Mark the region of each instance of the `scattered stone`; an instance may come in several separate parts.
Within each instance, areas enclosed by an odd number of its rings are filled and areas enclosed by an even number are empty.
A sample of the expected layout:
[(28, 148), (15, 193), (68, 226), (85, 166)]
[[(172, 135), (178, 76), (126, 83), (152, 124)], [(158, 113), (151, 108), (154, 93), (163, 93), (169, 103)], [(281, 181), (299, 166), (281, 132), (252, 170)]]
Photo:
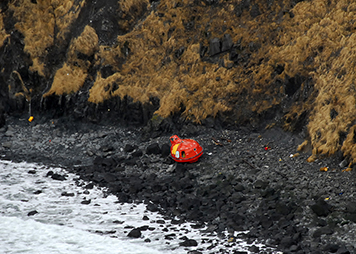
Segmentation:
[(47, 172), (46, 177), (49, 177), (53, 175), (55, 173), (51, 170)]
[(135, 228), (136, 229), (133, 229), (129, 232), (127, 236), (133, 238), (140, 238), (142, 234), (140, 230)]
[(5, 135), (4, 133), (5, 137), (13, 137), (15, 134), (15, 132), (11, 130), (8, 129), (5, 133)]
[[(278, 246), (278, 250), (288, 253), (304, 251), (309, 252), (315, 247), (320, 249), (319, 241), (329, 241), (330, 246), (323, 246), (321, 251), (334, 251), (338, 245), (337, 253), (354, 253), (353, 249), (340, 239), (336, 238), (334, 232), (342, 233), (344, 239), (350, 239), (356, 217), (356, 205), (349, 200), (356, 187), (349, 179), (353, 172), (343, 173), (339, 170), (331, 170), (339, 167), (340, 160), (327, 159), (326, 165), (330, 168), (330, 181), (325, 181), (326, 176), (315, 170), (315, 163), (305, 163), (309, 155), (301, 153), (298, 157), (289, 157), (296, 152), (291, 147), (292, 141), (278, 132), (273, 132), (274, 143), (259, 133), (246, 134), (243, 130), (235, 131), (220, 130), (218, 120), (210, 119), (196, 129), (198, 138), (204, 148), (204, 154), (198, 162), (193, 164), (175, 163), (168, 157), (170, 153), (169, 139), (171, 132), (166, 136), (157, 136), (146, 141), (134, 137), (133, 133), (126, 136), (119, 128), (114, 132), (120, 134), (112, 141), (108, 138), (99, 139), (95, 131), (71, 136), (75, 141), (69, 150), (65, 150), (66, 132), (53, 133), (58, 141), (49, 142), (46, 132), (59, 130), (62, 125), (56, 124), (55, 130), (39, 124), (20, 128), (16, 126), (15, 136), (11, 137), (0, 136), (1, 143), (12, 142), (11, 151), (2, 150), (7, 158), (20, 161), (24, 159), (49, 165), (65, 165), (69, 171), (78, 174), (86, 183), (76, 182), (86, 190), (79, 194), (89, 194), (96, 184), (108, 188), (107, 193), (115, 194), (120, 202), (135, 202), (139, 200), (147, 200), (147, 211), (164, 211), (171, 223), (162, 224), (156, 229), (165, 232), (167, 240), (189, 233), (188, 229), (183, 233), (172, 232), (174, 225), (180, 224), (186, 221), (200, 221), (190, 226), (194, 229), (206, 227), (203, 234), (213, 234), (227, 229), (231, 232), (250, 230), (248, 234), (240, 236), (251, 244), (257, 239), (268, 240), (271, 246)], [(159, 156), (135, 156), (136, 151), (148, 152), (141, 147), (157, 146), (151, 150), (152, 155), (161, 145)], [(64, 180), (67, 176), (49, 170), (45, 176)], [(108, 147), (119, 147), (123, 144), (131, 144), (130, 152), (125, 152), (123, 147), (112, 153)], [(22, 140), (21, 130), (25, 133), (35, 132), (35, 135)], [(224, 146), (217, 146), (211, 142), (211, 137), (216, 137)], [(143, 226), (135, 229), (138, 233), (155, 228)], [(217, 252), (219, 244), (211, 242), (211, 250)], [(63, 191), (61, 196), (72, 197), (77, 194)], [(196, 244), (185, 238), (180, 240), (185, 245)], [(90, 157), (86, 150), (97, 151), (97, 156)], [(22, 147), (33, 147), (37, 143), (41, 151)], [(341, 220), (335, 220), (330, 216), (333, 211)], [(226, 242), (226, 248), (235, 244), (237, 241)], [(267, 151), (264, 149), (268, 143), (273, 149)], [(91, 204), (91, 200), (83, 199), (83, 204)], [(348, 232), (343, 231), (344, 226), (352, 230)], [(265, 250), (261, 248), (256, 252), (261, 254)], [(123, 220), (112, 223), (123, 224)], [(149, 221), (148, 215), (142, 220)], [(208, 249), (197, 250), (205, 253)], [(33, 194), (41, 194), (40, 189)], [(209, 130), (206, 123), (212, 124)], [(324, 197), (318, 201), (315, 197)], [(35, 170), (27, 173), (36, 174)], [(76, 145), (81, 142), (82, 147)]]
[(5, 142), (1, 144), (3, 145), (2, 146), (5, 148), (11, 149), (10, 148), (12, 147), (12, 143), (10, 142)]
[(107, 152), (114, 151), (115, 150), (113, 146), (107, 145), (105, 145), (101, 147), (101, 149), (103, 152)]
[(124, 150), (124, 151), (128, 153), (133, 151), (138, 147), (130, 144), (126, 144)]
[(93, 189), (94, 188), (94, 184), (92, 183), (87, 184), (84, 188), (87, 189)]
[(140, 157), (144, 154), (143, 153), (140, 149), (136, 149), (131, 155), (134, 157)]
[(73, 193), (69, 193), (65, 191), (66, 192), (62, 192), (61, 195), (61, 196), (72, 197), (76, 195)]
[(176, 238), (176, 234), (174, 233), (170, 233), (172, 234), (165, 235), (165, 239), (168, 240), (172, 240)]
[(151, 143), (153, 144), (148, 145), (146, 149), (146, 154), (150, 155), (151, 154), (161, 154), (161, 152), (162, 152), (160, 147), (158, 143)]
[(233, 45), (233, 42), (230, 34), (224, 34), (223, 38), (222, 39), (222, 46), (221, 51), (223, 52), (231, 49)]
[(316, 238), (320, 237), (322, 235), (329, 235), (333, 234), (334, 230), (332, 230), (329, 226), (325, 226), (325, 227), (320, 228), (316, 230), (313, 234), (313, 237)]
[(210, 42), (209, 51), (209, 55), (212, 56), (213, 56), (221, 52), (221, 50), (220, 39), (218, 38), (213, 38)]
[(170, 155), (171, 151), (170, 150), (170, 146), (167, 144), (163, 144), (161, 147), (161, 153), (162, 157), (166, 157)]
[(254, 245), (253, 244), (250, 248), (249, 246), (249, 251), (253, 253), (260, 253), (260, 248)]
[(51, 176), (52, 179), (55, 180), (62, 181), (66, 180), (66, 177), (64, 175), (56, 174), (58, 173), (53, 173)]
[(330, 206), (324, 200), (320, 199), (316, 202), (316, 203), (311, 206), (311, 208), (316, 215), (320, 216), (324, 216), (324, 217), (328, 215), (331, 211), (330, 210)]
[(188, 239), (183, 242), (180, 242), (179, 245), (182, 246), (187, 247), (198, 246), (198, 244), (196, 240), (192, 239)]
[(91, 199), (87, 200), (84, 200), (80, 203), (86, 205), (87, 205), (91, 203)]
[(33, 216), (38, 213), (36, 210), (32, 210), (34, 211), (30, 211), (27, 215), (28, 216)]

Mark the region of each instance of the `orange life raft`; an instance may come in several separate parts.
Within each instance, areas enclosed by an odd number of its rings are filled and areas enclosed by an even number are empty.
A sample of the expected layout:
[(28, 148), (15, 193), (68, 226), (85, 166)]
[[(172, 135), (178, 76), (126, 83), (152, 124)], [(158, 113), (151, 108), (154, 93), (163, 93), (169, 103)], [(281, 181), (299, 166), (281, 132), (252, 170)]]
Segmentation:
[(192, 163), (197, 161), (199, 157), (203, 154), (203, 149), (195, 140), (189, 139), (181, 139), (176, 135), (175, 135), (170, 138), (171, 146), (171, 155), (174, 161), (179, 162), (188, 162)]

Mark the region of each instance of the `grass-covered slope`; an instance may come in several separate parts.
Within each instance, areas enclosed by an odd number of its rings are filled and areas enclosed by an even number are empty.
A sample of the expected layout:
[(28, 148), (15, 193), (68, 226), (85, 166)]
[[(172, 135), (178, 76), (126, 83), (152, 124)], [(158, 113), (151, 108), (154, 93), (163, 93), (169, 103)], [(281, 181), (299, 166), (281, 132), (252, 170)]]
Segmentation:
[[(107, 1), (106, 4), (97, 5), (85, 0), (43, 1), (17, 0), (8, 4), (8, 8), (0, 13), (0, 48), (11, 32), (4, 29), (3, 20), (15, 20), (14, 28), (24, 35), (24, 51), (29, 54), (32, 63), (29, 67), (29, 73), (37, 73), (51, 84), (41, 96), (74, 94), (84, 87), (90, 91), (86, 103), (100, 104), (114, 97), (129, 97), (138, 102), (149, 103), (151, 98), (158, 98), (160, 102), (159, 108), (154, 113), (164, 118), (180, 112), (183, 117), (198, 123), (210, 116), (229, 116), (237, 125), (258, 122), (258, 118), (270, 117), (268, 124), (280, 124), (288, 131), (302, 130), (303, 125), (307, 127), (308, 139), (299, 147), (311, 146), (314, 155), (330, 155), (342, 150), (352, 163), (356, 163), (355, 60), (356, 3), (346, 0), (322, 0), (306, 1), (284, 0), (267, 1), (261, 0), (250, 1), (240, 0), (162, 0), (158, 1), (140, 0)], [(58, 47), (66, 48), (65, 54), (57, 64), (51, 62), (49, 50)], [(104, 36), (113, 34), (115, 39), (109, 40)], [(107, 19), (97, 19), (98, 15), (107, 15)]]

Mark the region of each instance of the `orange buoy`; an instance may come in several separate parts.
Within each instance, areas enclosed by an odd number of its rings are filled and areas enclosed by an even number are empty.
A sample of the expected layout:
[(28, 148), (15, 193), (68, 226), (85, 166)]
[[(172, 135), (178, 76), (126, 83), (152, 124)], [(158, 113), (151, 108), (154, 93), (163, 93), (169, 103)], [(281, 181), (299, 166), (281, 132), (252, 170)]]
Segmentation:
[(175, 135), (170, 138), (171, 146), (171, 155), (174, 161), (179, 162), (187, 162), (191, 163), (196, 162), (203, 153), (203, 149), (195, 140), (189, 139), (181, 139), (176, 135)]

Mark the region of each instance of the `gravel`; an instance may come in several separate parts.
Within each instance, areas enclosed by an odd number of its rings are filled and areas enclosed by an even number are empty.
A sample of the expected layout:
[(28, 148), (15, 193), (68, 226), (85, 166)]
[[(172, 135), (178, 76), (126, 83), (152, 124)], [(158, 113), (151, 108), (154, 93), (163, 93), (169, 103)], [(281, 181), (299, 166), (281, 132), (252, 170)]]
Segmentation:
[[(180, 218), (177, 222), (190, 221), (196, 222), (197, 227), (208, 222), (208, 231), (219, 232), (226, 230), (233, 236), (236, 231), (249, 231), (238, 236), (249, 241), (259, 240), (286, 253), (355, 253), (356, 244), (354, 238), (356, 231), (356, 187), (354, 181), (355, 171), (345, 171), (347, 164), (341, 155), (307, 162), (310, 152), (298, 152), (296, 147), (304, 141), (300, 136), (284, 132), (278, 128), (256, 131), (243, 128), (235, 130), (195, 126), (190, 133), (188, 127), (179, 133), (168, 133), (149, 138), (142, 141), (143, 128), (105, 125), (75, 121), (63, 118), (30, 123), (25, 119), (19, 119), (8, 117), (6, 126), (0, 129), (0, 153), (5, 160), (35, 162), (51, 166), (61, 166), (95, 185), (106, 187), (123, 202), (146, 201), (149, 210), (158, 211), (168, 218)], [(169, 137), (175, 134), (182, 138), (193, 138), (203, 147), (204, 153), (198, 162), (191, 164), (177, 163), (172, 160), (167, 152), (169, 147)], [(229, 246), (224, 250), (219, 250), (211, 253), (228, 253)], [(190, 245), (199, 244), (187, 239), (183, 243)], [(259, 252), (258, 248), (250, 252)], [(326, 167), (327, 171), (320, 171)]]

